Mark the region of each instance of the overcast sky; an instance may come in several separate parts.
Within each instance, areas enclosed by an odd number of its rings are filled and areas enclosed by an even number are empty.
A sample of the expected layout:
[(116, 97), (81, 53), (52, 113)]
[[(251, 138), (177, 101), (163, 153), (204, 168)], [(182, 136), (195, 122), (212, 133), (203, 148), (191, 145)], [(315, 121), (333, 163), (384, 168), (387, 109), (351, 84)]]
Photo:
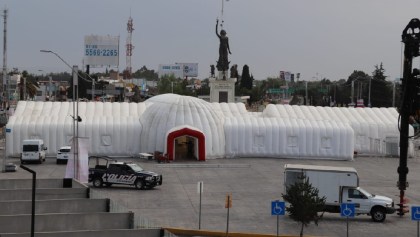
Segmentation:
[[(382, 62), (390, 80), (401, 76), (401, 32), (412, 18), (420, 18), (420, 0), (232, 0), (224, 2), (224, 28), (227, 32), (232, 53), (229, 59), (231, 64), (238, 64), (240, 74), (244, 63), (248, 65), (255, 79), (265, 79), (269, 77), (278, 77), (280, 71), (290, 71), (294, 73), (301, 73), (302, 80), (313, 80), (317, 77), (335, 80), (346, 78), (355, 70), (361, 70), (369, 74), (374, 70), (374, 66)], [(126, 67), (125, 44), (127, 33), (126, 26), (130, 13), (134, 23), (132, 67), (134, 71), (145, 65), (150, 69), (158, 70), (158, 64), (168, 64), (178, 62), (199, 63), (199, 78), (203, 79), (209, 76), (210, 64), (216, 64), (219, 42), (215, 32), (216, 19), (221, 18), (222, 0), (30, 0), (4, 0), (0, 3), (9, 10), (7, 29), (7, 65), (9, 70), (14, 68), (40, 74), (49, 72), (70, 71), (68, 67), (52, 54), (40, 53), (40, 48), (55, 51), (71, 65), (81, 66), (84, 53), (84, 35), (120, 35), (120, 72)], [(106, 71), (102, 68), (94, 71)]]

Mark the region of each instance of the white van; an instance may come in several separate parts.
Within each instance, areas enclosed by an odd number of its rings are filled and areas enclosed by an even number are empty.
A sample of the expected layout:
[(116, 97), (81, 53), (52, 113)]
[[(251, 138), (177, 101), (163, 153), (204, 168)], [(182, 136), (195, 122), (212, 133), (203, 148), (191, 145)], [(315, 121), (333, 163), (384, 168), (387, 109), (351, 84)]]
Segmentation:
[(39, 139), (30, 139), (28, 140), (23, 140), (22, 145), (21, 162), (22, 164), (26, 162), (37, 162), (41, 164), (45, 159), (45, 158), (47, 147), (44, 146), (44, 144), (43, 140)]

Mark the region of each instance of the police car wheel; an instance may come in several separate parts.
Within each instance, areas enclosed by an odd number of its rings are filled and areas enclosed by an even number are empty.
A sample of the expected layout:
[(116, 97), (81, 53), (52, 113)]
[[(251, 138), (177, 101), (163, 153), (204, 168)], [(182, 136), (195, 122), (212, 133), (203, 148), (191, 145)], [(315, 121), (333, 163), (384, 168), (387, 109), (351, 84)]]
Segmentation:
[(101, 178), (95, 178), (93, 181), (93, 186), (97, 188), (102, 187), (103, 182)]
[(135, 182), (135, 185), (136, 189), (143, 189), (144, 187), (143, 181), (139, 179)]

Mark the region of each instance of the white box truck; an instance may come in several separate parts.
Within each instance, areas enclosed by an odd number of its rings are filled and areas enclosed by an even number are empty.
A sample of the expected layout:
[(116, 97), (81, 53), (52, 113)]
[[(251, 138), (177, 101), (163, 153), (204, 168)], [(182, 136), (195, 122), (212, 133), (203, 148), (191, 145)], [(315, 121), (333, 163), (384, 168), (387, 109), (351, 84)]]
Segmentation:
[(30, 139), (26, 140), (23, 140), (22, 144), (21, 163), (22, 164), (26, 162), (37, 162), (41, 164), (45, 159), (47, 147), (44, 146), (44, 144), (43, 140), (39, 139)]
[(287, 187), (299, 181), (299, 177), (302, 173), (306, 176), (313, 187), (318, 189), (319, 191), (318, 195), (321, 197), (326, 196), (325, 210), (323, 211), (334, 213), (340, 213), (340, 203), (355, 203), (356, 215), (365, 214), (370, 215), (375, 222), (382, 222), (386, 219), (386, 214), (391, 214), (395, 212), (394, 203), (392, 199), (384, 196), (374, 195), (359, 187), (359, 178), (357, 172), (354, 168), (350, 167), (314, 166), (314, 165), (286, 164), (284, 168), (284, 186), (286, 191)]

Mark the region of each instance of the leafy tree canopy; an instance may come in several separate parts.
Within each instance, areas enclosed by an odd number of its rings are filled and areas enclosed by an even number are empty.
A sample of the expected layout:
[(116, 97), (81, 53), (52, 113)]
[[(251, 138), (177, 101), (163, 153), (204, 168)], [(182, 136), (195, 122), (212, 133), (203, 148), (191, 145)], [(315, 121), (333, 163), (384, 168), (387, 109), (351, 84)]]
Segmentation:
[(385, 69), (383, 67), (383, 63), (381, 62), (379, 66), (377, 65), (375, 65), (375, 69), (372, 73), (372, 79), (376, 80), (380, 80), (385, 81), (386, 79), (385, 73)]
[(283, 199), (291, 205), (285, 208), (292, 219), (296, 221), (301, 223), (301, 229), (300, 236), (303, 236), (303, 230), (304, 226), (307, 226), (312, 220), (318, 226), (318, 221), (322, 216), (318, 216), (318, 212), (322, 212), (324, 208), (326, 197), (318, 197), (318, 189), (313, 187), (306, 176), (302, 173), (297, 182), (287, 187), (286, 194), (282, 194)]
[(141, 67), (141, 68), (134, 72), (132, 76), (135, 78), (144, 78), (148, 80), (156, 80), (158, 79), (158, 75), (154, 70), (150, 70), (145, 66)]
[(253, 89), (252, 88), (253, 83), (253, 79), (250, 74), (248, 65), (244, 65), (243, 67), (241, 79), (240, 84), (240, 88), (245, 88), (249, 90)]

